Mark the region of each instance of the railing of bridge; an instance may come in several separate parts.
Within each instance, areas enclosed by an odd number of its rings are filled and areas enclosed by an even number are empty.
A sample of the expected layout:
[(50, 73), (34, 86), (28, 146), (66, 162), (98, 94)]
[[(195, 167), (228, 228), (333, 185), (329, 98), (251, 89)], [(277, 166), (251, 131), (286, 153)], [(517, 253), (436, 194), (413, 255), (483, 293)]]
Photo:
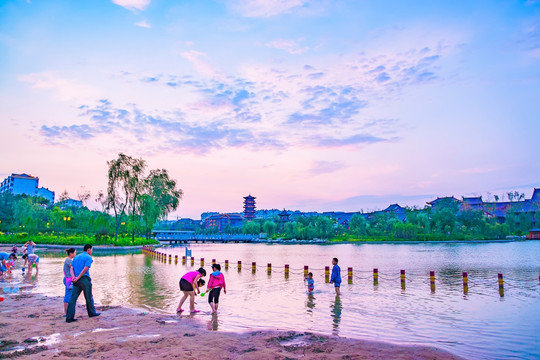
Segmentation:
[(168, 233), (156, 233), (156, 240), (161, 241), (173, 241), (177, 240), (182, 241), (252, 241), (260, 239), (257, 235), (239, 234), (194, 234), (178, 233), (174, 234)]

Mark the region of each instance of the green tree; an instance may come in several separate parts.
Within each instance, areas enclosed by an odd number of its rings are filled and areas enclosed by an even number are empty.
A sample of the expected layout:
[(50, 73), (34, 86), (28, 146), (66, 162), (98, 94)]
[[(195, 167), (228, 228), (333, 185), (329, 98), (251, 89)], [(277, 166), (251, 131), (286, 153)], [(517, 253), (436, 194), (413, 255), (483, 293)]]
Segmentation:
[(357, 214), (353, 215), (349, 223), (349, 230), (357, 236), (364, 236), (368, 234), (368, 223), (365, 217), (361, 214)]
[(315, 226), (317, 237), (321, 238), (326, 239), (330, 237), (334, 231), (334, 225), (331, 219), (325, 216), (318, 216), (315, 221)]
[[(129, 212), (132, 216), (132, 221), (134, 221), (135, 214), (138, 208), (138, 199), (142, 192), (143, 186), (143, 172), (146, 165), (145, 161), (141, 159), (136, 159), (122, 153), (119, 153), (118, 158), (107, 162), (109, 167), (108, 174), (108, 181), (106, 205), (106, 209), (113, 212), (115, 219), (115, 242), (118, 238), (118, 234), (121, 221), (125, 213)], [(132, 235), (134, 237), (135, 228)]]
[(158, 170), (151, 170), (148, 176), (144, 181), (144, 194), (141, 195), (139, 204), (141, 213), (147, 234), (152, 226), (156, 223), (158, 219), (165, 219), (169, 213), (177, 209), (180, 200), (183, 195), (183, 191), (177, 188), (177, 182), (169, 177), (167, 170), (163, 169)]
[(243, 221), (242, 226), (242, 233), (247, 234), (258, 234), (261, 232), (261, 228), (260, 224), (256, 221)]
[(268, 220), (264, 222), (262, 228), (265, 233), (269, 236), (271, 237), (272, 236), (276, 233), (277, 227), (276, 223), (274, 221)]

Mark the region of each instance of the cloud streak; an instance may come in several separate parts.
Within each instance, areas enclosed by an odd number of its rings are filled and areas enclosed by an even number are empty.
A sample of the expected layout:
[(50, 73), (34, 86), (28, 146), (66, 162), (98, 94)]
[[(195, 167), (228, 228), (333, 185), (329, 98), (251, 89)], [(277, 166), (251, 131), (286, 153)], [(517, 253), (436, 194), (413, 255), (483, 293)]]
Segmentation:
[(151, 1), (152, 0), (112, 0), (113, 3), (117, 5), (121, 6), (131, 11), (143, 11), (147, 8)]
[(236, 12), (245, 17), (262, 18), (266, 18), (288, 13), (292, 12), (295, 9), (303, 6), (310, 1), (304, 0), (229, 0), (228, 5)]

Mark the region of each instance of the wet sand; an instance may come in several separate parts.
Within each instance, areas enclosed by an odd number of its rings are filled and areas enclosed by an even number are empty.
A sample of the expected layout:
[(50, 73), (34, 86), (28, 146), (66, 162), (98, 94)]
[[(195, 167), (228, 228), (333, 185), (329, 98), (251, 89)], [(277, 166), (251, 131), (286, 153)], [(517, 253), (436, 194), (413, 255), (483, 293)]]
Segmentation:
[(185, 316), (151, 314), (123, 307), (96, 307), (103, 313), (97, 318), (88, 318), (82, 296), (78, 303), (76, 317), (79, 321), (69, 324), (64, 321), (62, 299), (30, 293), (0, 295), (5, 298), (0, 304), (0, 358), (51, 359), (85, 358), (92, 359), (297, 359), (461, 359), (444, 351), (424, 346), (405, 346), (299, 332), (281, 331), (254, 331), (242, 333), (231, 333), (212, 330), (214, 323), (208, 316)]

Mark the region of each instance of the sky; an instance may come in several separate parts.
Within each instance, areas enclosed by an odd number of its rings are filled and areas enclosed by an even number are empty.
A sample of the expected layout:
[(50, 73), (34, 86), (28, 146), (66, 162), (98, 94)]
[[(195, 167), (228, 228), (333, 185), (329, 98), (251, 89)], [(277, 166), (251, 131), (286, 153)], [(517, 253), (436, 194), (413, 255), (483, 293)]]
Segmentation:
[(421, 207), (438, 196), (490, 196), (516, 190), (530, 198), (534, 187), (540, 187), (540, 0), (509, 1), (263, 0), (2, 0), (0, 6), (0, 179), (12, 173), (26, 173), (40, 177), (40, 185), (55, 191), (57, 196), (65, 189), (74, 199), (83, 187), (94, 195), (107, 186), (107, 163), (121, 152), (147, 161), (149, 169), (167, 169), (184, 193), (179, 209), (168, 216), (198, 218), (203, 211), (242, 212), (243, 196), (255, 195), (258, 209), (282, 208), (306, 211), (369, 211), (383, 209), (392, 203)]

